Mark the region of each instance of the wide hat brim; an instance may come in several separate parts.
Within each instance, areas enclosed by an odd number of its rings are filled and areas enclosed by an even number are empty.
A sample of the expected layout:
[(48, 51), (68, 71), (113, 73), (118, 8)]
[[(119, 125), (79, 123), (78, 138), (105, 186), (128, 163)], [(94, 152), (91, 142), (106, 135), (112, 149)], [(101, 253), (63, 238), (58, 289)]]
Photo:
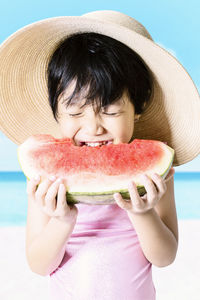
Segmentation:
[(117, 39), (138, 53), (146, 63), (154, 76), (154, 95), (152, 101), (135, 126), (134, 137), (142, 139), (153, 139), (165, 142), (175, 150), (174, 166), (181, 165), (195, 158), (200, 152), (200, 98), (197, 90), (191, 78), (181, 64), (169, 53), (151, 40), (147, 32), (145, 38), (142, 25), (138, 23), (136, 33), (132, 27), (137, 21), (121, 13), (110, 11), (99, 11), (80, 16), (69, 16), (46, 19), (27, 26), (19, 30), (9, 37), (0, 47), (0, 128), (13, 142), (20, 144), (31, 135), (45, 133), (59, 138), (60, 134), (58, 125), (54, 118), (48, 102), (46, 71), (50, 57), (60, 41), (72, 34), (78, 32), (97, 32)]

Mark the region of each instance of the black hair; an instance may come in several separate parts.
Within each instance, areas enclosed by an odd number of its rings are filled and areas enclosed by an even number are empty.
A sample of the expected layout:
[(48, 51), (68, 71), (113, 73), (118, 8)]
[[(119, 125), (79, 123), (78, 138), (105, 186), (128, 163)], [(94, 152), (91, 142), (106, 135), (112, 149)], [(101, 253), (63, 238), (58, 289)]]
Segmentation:
[(110, 37), (96, 33), (78, 33), (72, 35), (61, 42), (54, 52), (50, 59), (47, 72), (48, 80), (48, 84), (49, 102), (53, 112), (55, 119), (57, 119), (57, 101), (59, 97), (74, 79), (75, 85), (74, 90), (67, 100), (66, 106), (74, 103), (74, 98), (79, 95), (84, 87), (87, 93), (84, 93), (85, 105), (95, 103), (99, 109), (115, 102), (120, 99), (126, 90), (130, 99), (134, 106), (136, 114), (141, 114), (145, 105), (150, 100), (153, 90), (153, 79), (150, 71), (140, 56), (126, 45)]

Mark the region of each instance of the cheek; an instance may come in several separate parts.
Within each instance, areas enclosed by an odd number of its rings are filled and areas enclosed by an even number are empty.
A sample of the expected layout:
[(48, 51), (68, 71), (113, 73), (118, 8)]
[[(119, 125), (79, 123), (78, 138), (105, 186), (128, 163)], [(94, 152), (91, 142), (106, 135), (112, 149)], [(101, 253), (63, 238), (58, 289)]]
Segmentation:
[(134, 132), (134, 121), (131, 117), (131, 120), (129, 120), (129, 123), (127, 127), (129, 128), (129, 131), (131, 135), (132, 136)]
[(129, 142), (133, 135), (134, 128), (134, 124), (131, 118), (130, 119), (126, 117), (121, 119), (116, 122), (113, 123), (111, 129), (112, 127), (112, 134), (117, 137), (122, 141), (127, 143), (128, 142)]
[(126, 142), (129, 142), (133, 136), (134, 132), (134, 119), (131, 117), (126, 116), (128, 117), (124, 120), (122, 128), (123, 128), (123, 132), (122, 133), (126, 140)]
[(60, 131), (63, 138), (65, 137), (66, 138), (73, 138), (73, 137), (78, 130), (78, 127), (76, 123), (68, 121), (69, 120), (61, 120), (63, 121), (59, 122), (60, 127)]

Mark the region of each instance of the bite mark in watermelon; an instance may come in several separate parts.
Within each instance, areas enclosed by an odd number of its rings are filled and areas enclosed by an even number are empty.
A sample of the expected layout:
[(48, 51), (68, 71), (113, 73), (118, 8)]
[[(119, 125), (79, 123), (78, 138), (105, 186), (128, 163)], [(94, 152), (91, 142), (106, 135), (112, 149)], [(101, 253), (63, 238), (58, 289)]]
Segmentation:
[(165, 178), (169, 171), (172, 165), (174, 154), (174, 150), (160, 141), (135, 139), (129, 144), (124, 143), (118, 144), (111, 144), (93, 147), (84, 146), (80, 147), (75, 145), (70, 139), (56, 139), (49, 135), (37, 135), (29, 137), (18, 149), (18, 157), (22, 170), (27, 178), (32, 178), (40, 174), (42, 180), (52, 175), (63, 178), (67, 193), (67, 201), (75, 203), (81, 202), (91, 204), (108, 204), (115, 203), (112, 195), (116, 192), (120, 192), (125, 199), (130, 199), (127, 187), (130, 180), (133, 180), (136, 184), (140, 195), (144, 194), (145, 190), (140, 181), (140, 176), (144, 173), (151, 177), (152, 173), (157, 173)]

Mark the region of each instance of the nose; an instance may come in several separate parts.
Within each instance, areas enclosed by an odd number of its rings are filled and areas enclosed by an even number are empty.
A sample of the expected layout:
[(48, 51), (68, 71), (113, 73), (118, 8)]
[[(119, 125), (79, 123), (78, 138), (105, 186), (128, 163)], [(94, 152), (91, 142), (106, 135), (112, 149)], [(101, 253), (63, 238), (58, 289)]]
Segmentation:
[(103, 134), (105, 129), (104, 128), (103, 123), (101, 118), (98, 114), (92, 113), (89, 118), (86, 120), (84, 125), (85, 131), (86, 132), (88, 136), (92, 136), (99, 135)]

